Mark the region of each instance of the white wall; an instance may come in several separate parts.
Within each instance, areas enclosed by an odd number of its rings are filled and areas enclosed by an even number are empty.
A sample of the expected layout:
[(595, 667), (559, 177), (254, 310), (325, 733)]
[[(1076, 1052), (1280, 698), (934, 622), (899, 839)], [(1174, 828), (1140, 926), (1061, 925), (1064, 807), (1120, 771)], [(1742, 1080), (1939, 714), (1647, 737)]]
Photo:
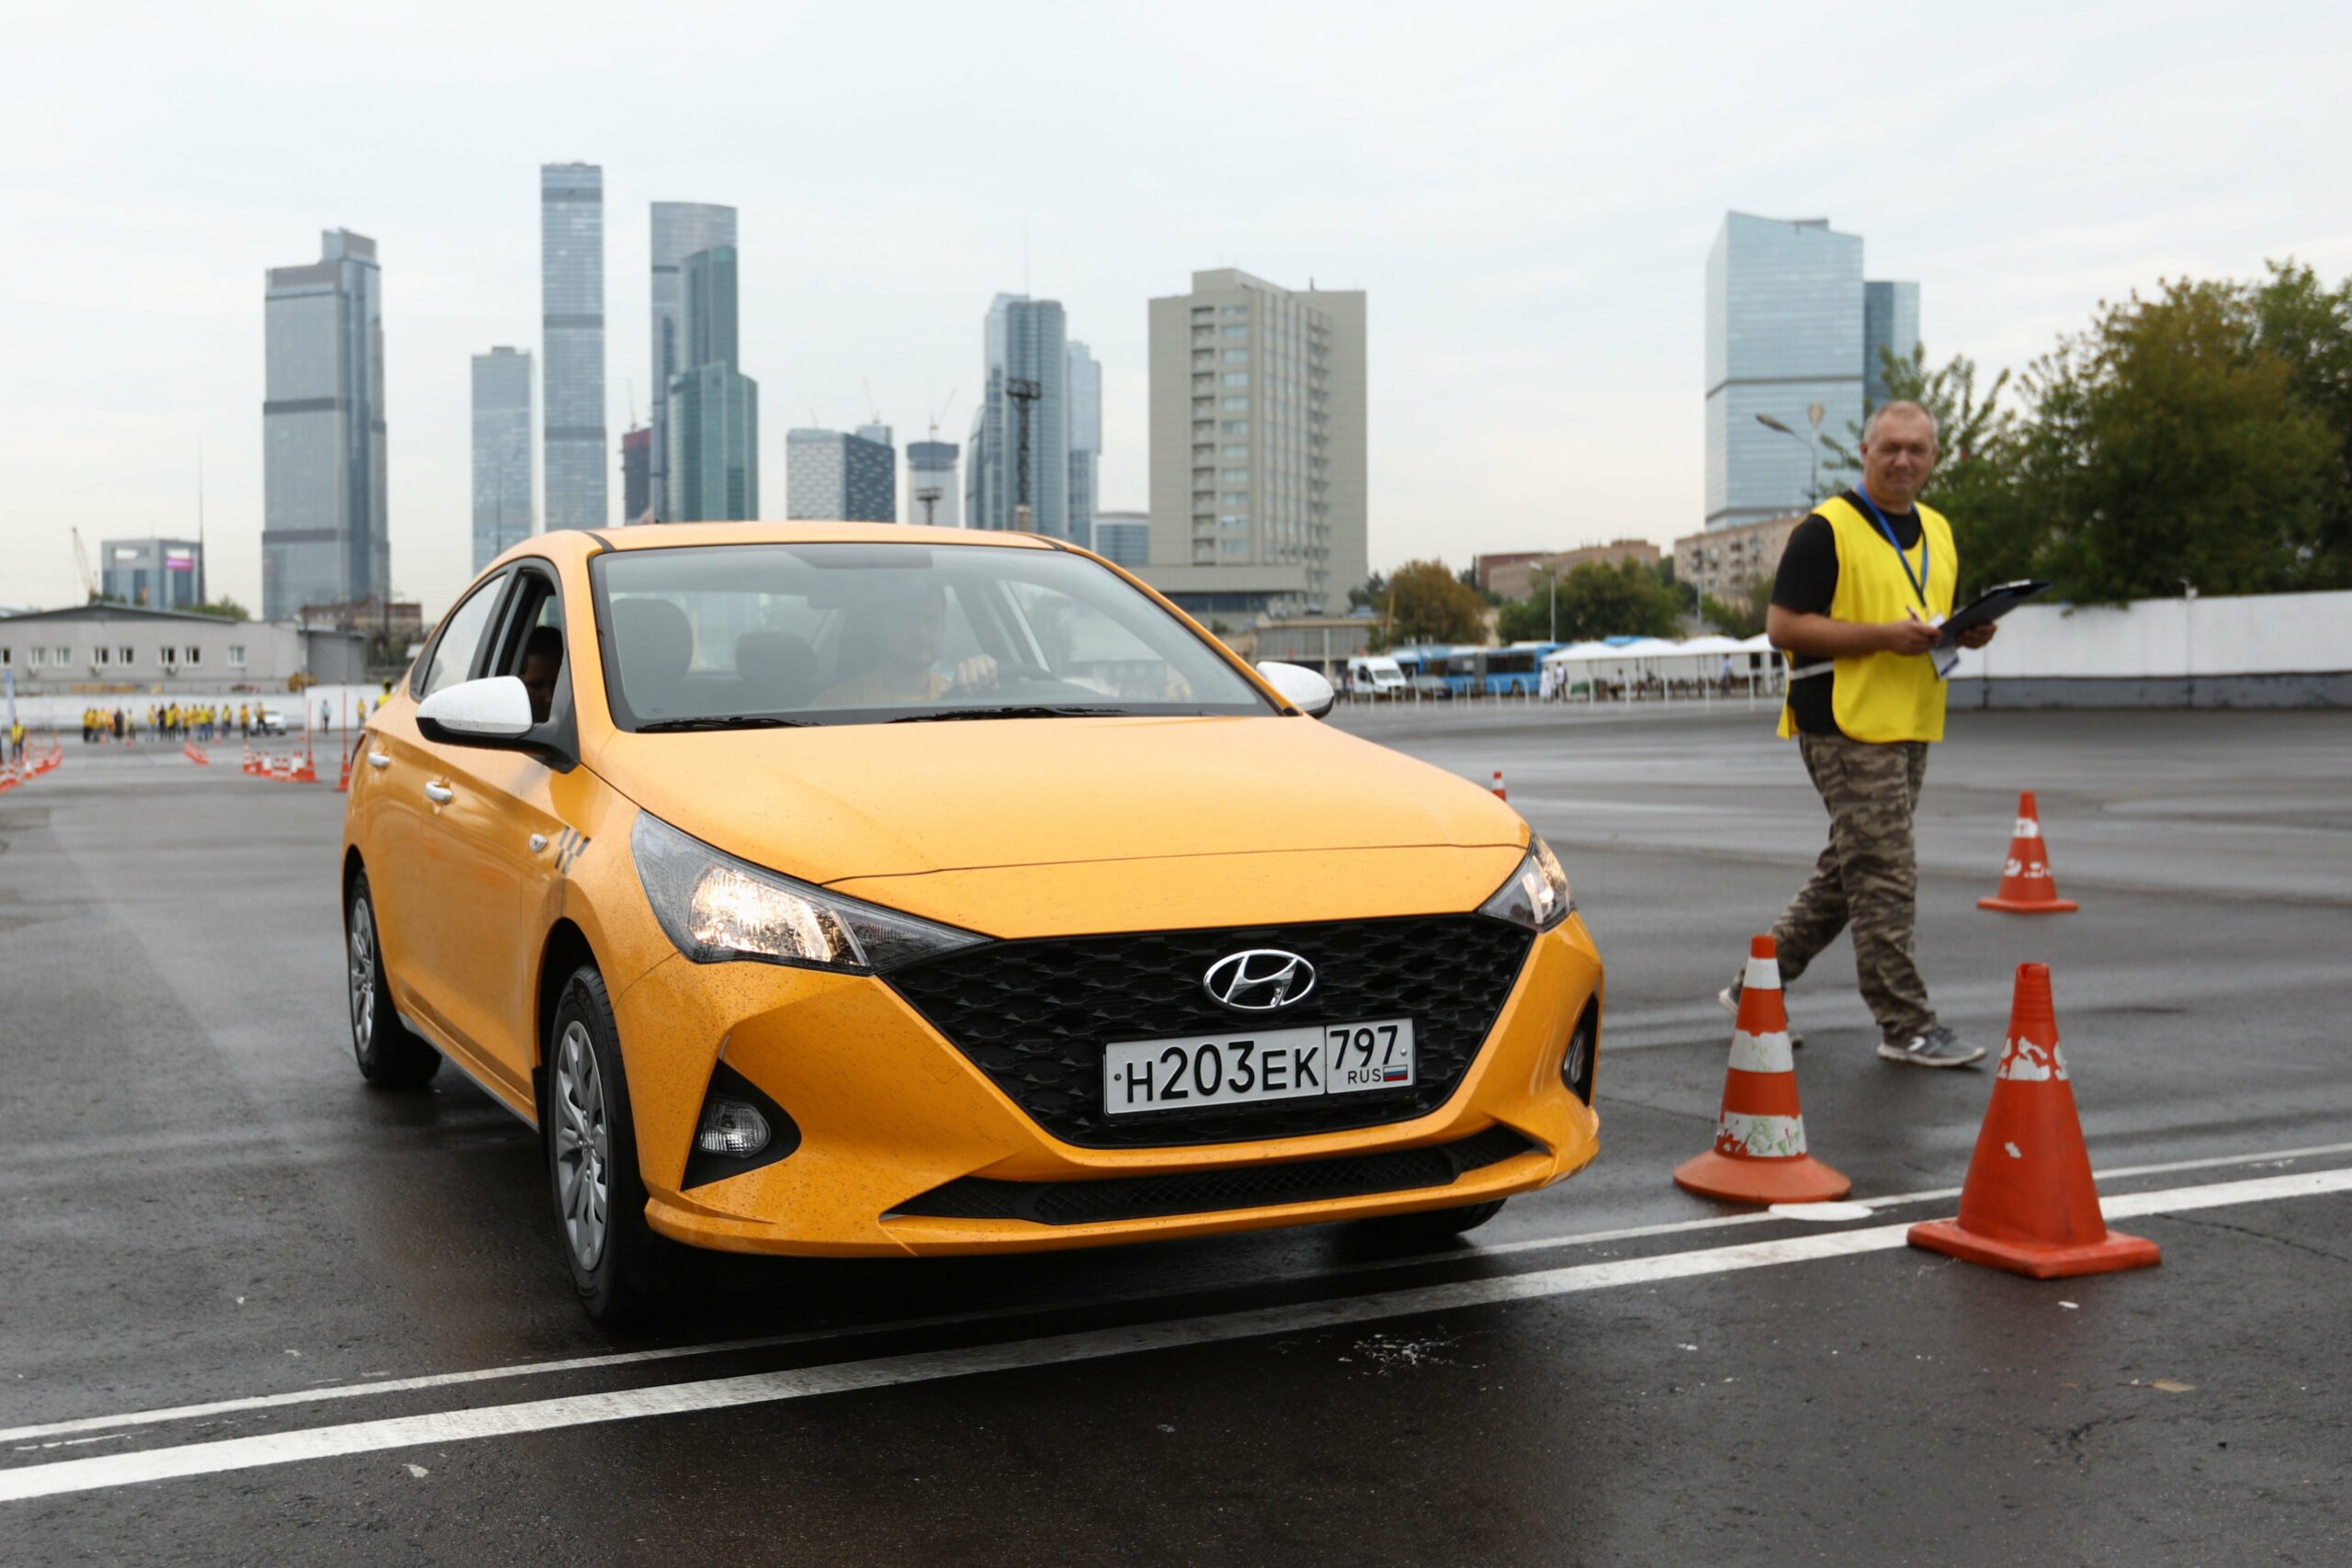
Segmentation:
[(2004, 618), (1995, 642), (1981, 652), (1964, 652), (1953, 678), (2165, 678), (2352, 671), (2352, 592), (2316, 593), (2137, 601), (2120, 609), (2030, 604)]

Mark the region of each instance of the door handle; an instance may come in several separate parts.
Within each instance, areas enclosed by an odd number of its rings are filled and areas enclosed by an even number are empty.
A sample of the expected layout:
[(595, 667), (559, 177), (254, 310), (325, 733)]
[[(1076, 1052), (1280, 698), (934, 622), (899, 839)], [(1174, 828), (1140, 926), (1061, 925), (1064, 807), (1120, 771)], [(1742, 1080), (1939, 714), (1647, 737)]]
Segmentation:
[(535, 854), (541, 852), (546, 849), (548, 840), (544, 834), (535, 832), (530, 834), (527, 841), (530, 852)]
[(428, 782), (423, 786), (424, 795), (435, 803), (446, 805), (454, 799), (454, 790), (448, 785)]
[(371, 750), (368, 754), (368, 761), (371, 766), (379, 771), (389, 768), (392, 759), (388, 755), (379, 751)]

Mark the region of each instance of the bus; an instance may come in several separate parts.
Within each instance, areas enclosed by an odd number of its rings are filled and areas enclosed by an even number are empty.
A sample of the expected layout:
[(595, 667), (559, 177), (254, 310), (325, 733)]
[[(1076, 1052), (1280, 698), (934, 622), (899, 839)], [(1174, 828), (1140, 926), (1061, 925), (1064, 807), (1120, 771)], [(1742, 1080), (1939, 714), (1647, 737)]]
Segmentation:
[(1424, 697), (1447, 698), (1469, 695), (1481, 689), (1477, 660), (1483, 649), (1468, 646), (1426, 645), (1393, 649), (1391, 653), (1413, 694)]
[(1541, 691), (1543, 659), (1566, 645), (1555, 642), (1518, 642), (1506, 647), (1479, 650), (1478, 675), (1482, 690), (1492, 695), (1534, 695)]

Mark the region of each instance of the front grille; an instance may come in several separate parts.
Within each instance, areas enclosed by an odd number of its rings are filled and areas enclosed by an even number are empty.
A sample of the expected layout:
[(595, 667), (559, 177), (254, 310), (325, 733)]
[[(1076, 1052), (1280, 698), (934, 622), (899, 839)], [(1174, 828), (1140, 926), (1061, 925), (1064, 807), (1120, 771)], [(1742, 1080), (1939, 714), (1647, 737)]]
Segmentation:
[(1075, 1181), (1018, 1182), (970, 1178), (955, 1180), (899, 1206), (893, 1213), (913, 1216), (989, 1220), (1022, 1220), (1050, 1225), (1079, 1224), (1282, 1205), (1450, 1185), (1464, 1174), (1541, 1147), (1517, 1132), (1498, 1125), (1468, 1139), (1438, 1146), (1212, 1171)]
[[(1091, 1147), (1170, 1146), (1295, 1136), (1399, 1122), (1432, 1111), (1450, 1098), (1483, 1043), (1516, 979), (1533, 940), (1524, 929), (1475, 914), (1013, 941), (965, 949), (888, 975), (897, 991), (1046, 1131), (1069, 1144)], [(1250, 1026), (1281, 1027), (1404, 1016), (1415, 1021), (1419, 1082), (1397, 1089), (1107, 1118), (1102, 1109), (1102, 1062), (1108, 1042), (1228, 1034)], [(1313, 991), (1278, 1014), (1238, 1015), (1208, 998), (1202, 978), (1216, 961), (1243, 949), (1281, 948), (1306, 957), (1317, 969)]]

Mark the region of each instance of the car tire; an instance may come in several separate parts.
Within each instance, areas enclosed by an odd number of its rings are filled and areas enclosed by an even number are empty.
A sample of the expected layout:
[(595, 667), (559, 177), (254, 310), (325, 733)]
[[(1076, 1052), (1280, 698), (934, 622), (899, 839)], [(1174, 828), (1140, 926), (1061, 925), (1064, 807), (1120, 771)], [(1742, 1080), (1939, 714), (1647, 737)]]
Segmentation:
[(368, 877), (363, 871), (353, 878), (345, 906), (347, 998), (352, 1043), (358, 1070), (367, 1082), (379, 1089), (401, 1089), (419, 1088), (434, 1077), (443, 1061), (438, 1051), (406, 1027), (400, 1018), (390, 994), (385, 956)]
[(613, 1013), (605, 984), (594, 967), (582, 966), (567, 979), (549, 1023), (544, 1059), (543, 1141), (559, 1235), (582, 1306), (598, 1323), (616, 1326), (643, 1322), (654, 1314), (671, 1269), (673, 1245), (653, 1232), (645, 1216), (648, 1196), (639, 1167), (633, 1117)]
[(1502, 1210), (1507, 1200), (1496, 1199), (1478, 1203), (1374, 1218), (1360, 1224), (1385, 1243), (1437, 1243), (1478, 1228), (1493, 1219)]

